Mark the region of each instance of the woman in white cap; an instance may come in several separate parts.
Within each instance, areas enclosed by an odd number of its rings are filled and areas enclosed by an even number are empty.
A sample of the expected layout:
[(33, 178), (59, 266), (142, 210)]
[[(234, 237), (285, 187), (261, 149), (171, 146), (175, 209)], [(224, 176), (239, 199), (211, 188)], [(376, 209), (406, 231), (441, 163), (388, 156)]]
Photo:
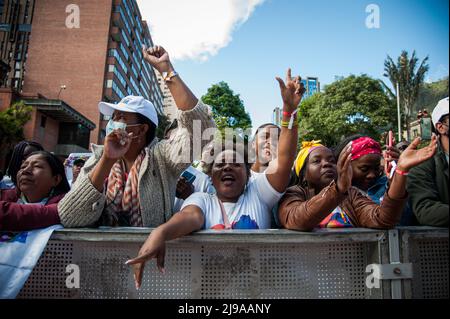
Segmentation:
[[(216, 125), (211, 117), (210, 108), (197, 99), (173, 68), (168, 54), (160, 45), (149, 49), (143, 48), (144, 59), (160, 72), (169, 88), (179, 110), (177, 134), (168, 140), (159, 141), (155, 136), (158, 119), (154, 105), (142, 97), (128, 96), (117, 104), (99, 103), (99, 109), (102, 114), (112, 117), (106, 128), (106, 137), (103, 146), (92, 145), (93, 155), (85, 164), (73, 188), (58, 205), (61, 222), (65, 227), (84, 227), (92, 225), (146, 227), (155, 227), (167, 221), (172, 215), (172, 208), (178, 176), (192, 163), (179, 155), (190, 152), (192, 142), (194, 121), (201, 123), (201, 132)], [(204, 140), (202, 146), (210, 141)]]

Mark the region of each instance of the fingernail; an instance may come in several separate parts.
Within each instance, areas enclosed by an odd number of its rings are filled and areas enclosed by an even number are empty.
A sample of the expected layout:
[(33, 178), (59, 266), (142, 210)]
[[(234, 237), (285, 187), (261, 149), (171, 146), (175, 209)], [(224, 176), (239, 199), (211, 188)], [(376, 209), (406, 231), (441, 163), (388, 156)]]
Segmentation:
[(128, 260), (124, 263), (127, 265), (129, 265), (129, 264), (131, 261), (132, 260)]

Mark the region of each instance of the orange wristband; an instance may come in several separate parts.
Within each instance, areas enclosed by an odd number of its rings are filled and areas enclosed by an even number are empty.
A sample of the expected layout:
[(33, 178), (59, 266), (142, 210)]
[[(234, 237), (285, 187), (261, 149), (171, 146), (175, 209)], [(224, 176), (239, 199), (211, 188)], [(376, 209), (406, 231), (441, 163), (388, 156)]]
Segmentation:
[(408, 176), (409, 174), (409, 172), (406, 172), (399, 169), (396, 169), (395, 172), (400, 175), (404, 176)]

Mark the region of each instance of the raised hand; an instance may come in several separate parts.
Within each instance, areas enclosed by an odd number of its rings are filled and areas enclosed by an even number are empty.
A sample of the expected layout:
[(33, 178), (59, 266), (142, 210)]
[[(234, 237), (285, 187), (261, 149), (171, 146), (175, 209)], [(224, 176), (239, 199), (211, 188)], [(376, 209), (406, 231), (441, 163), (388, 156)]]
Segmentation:
[(190, 183), (187, 182), (186, 178), (182, 177), (178, 179), (176, 190), (176, 197), (181, 199), (185, 200), (191, 195), (194, 193), (194, 186)]
[(284, 109), (288, 112), (292, 112), (296, 110), (306, 90), (305, 89), (303, 83), (301, 83), (301, 77), (297, 76), (296, 78), (292, 79), (291, 73), (291, 69), (289, 68), (286, 75), (286, 83), (281, 78), (277, 77), (275, 78), (279, 83), (281, 93), (284, 105)]
[(169, 72), (173, 70), (173, 67), (171, 63), (170, 58), (167, 52), (164, 48), (160, 46), (156, 46), (151, 48), (147, 48), (144, 46), (141, 48), (143, 49), (143, 53), (144, 59), (148, 62), (156, 69), (162, 74), (164, 72)]
[(115, 130), (105, 138), (104, 145), (104, 151), (103, 155), (108, 159), (112, 160), (116, 160), (124, 156), (128, 151), (130, 147), (133, 135), (133, 133), (128, 133), (123, 130)]
[(161, 232), (156, 229), (149, 236), (144, 244), (141, 248), (137, 257), (126, 262), (127, 265), (132, 265), (133, 267), (134, 277), (136, 289), (139, 289), (141, 285), (145, 266), (145, 263), (155, 257), (157, 261), (157, 266), (161, 273), (164, 273), (165, 245), (165, 239)]
[(352, 179), (353, 173), (351, 163), (351, 156), (352, 156), (351, 152), (352, 150), (351, 143), (348, 144), (341, 153), (337, 165), (338, 178), (337, 185), (338, 191), (343, 194), (347, 193), (347, 191), (351, 188), (352, 184)]
[(417, 150), (418, 145), (420, 144), (421, 140), (420, 138), (416, 138), (404, 152), (400, 156), (398, 163), (398, 169), (407, 172), (412, 168), (418, 165), (434, 156), (436, 152), (437, 148), (437, 137), (433, 134), (432, 138), (429, 145), (419, 150)]

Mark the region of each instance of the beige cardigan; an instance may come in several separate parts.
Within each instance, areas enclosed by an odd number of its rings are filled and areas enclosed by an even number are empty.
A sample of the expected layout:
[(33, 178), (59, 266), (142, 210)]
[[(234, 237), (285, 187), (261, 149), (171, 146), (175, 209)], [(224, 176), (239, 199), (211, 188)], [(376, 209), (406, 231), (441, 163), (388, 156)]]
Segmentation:
[[(138, 187), (142, 218), (144, 227), (156, 227), (169, 220), (172, 215), (172, 207), (174, 202), (177, 182), (180, 175), (192, 162), (186, 161), (180, 161), (179, 153), (180, 149), (192, 153), (194, 120), (201, 121), (201, 131), (216, 126), (211, 116), (210, 108), (206, 105), (199, 101), (195, 108), (189, 111), (179, 112), (178, 120), (179, 126), (176, 133), (168, 140), (159, 141), (155, 139), (147, 148), (147, 155), (144, 159), (139, 174)], [(61, 222), (66, 228), (85, 227), (95, 224), (101, 217), (106, 200), (104, 193), (98, 191), (92, 184), (88, 176), (89, 172), (93, 169), (102, 156), (103, 146), (92, 145), (93, 155), (85, 164), (71, 191), (58, 203), (58, 210)], [(201, 140), (202, 149), (210, 140)], [(191, 149), (186, 149), (189, 145)]]

